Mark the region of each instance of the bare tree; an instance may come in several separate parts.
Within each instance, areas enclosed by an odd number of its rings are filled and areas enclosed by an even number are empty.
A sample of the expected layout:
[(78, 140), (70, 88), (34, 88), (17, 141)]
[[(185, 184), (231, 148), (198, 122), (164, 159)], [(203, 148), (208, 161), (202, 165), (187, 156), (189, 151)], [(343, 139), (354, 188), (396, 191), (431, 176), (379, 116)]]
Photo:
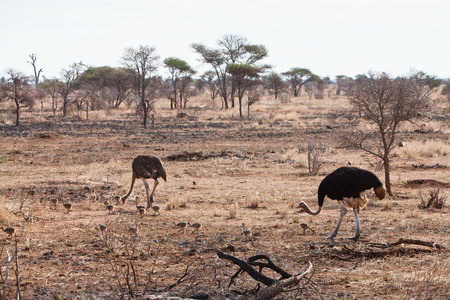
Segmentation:
[(350, 100), (353, 105), (361, 114), (363, 118), (376, 126), (377, 130), (376, 132), (354, 134), (350, 137), (347, 137), (347, 141), (365, 151), (379, 158), (384, 165), (385, 175), (385, 183), (388, 194), (392, 194), (390, 179), (390, 164), (391, 152), (396, 146), (395, 139), (399, 125), (403, 122), (411, 120), (417, 116), (419, 111), (424, 108), (427, 104), (430, 94), (434, 92), (440, 84), (441, 80), (421, 72), (417, 72), (407, 77), (402, 77), (392, 78), (385, 73), (368, 73), (368, 75), (360, 75), (353, 82), (349, 91)]
[(32, 99), (28, 83), (28, 79), (25, 75), (20, 72), (11, 69), (6, 72), (9, 76), (6, 80), (6, 82), (1, 85), (0, 96), (0, 100), (10, 101), (14, 103), (15, 109), (15, 117), (16, 115), (15, 125), (18, 126), (20, 125), (20, 109), (29, 106), (33, 104), (33, 97)]
[(135, 92), (139, 99), (141, 108), (143, 115), (143, 124), (144, 128), (147, 128), (148, 111), (153, 110), (154, 98), (150, 97), (150, 91), (148, 90), (151, 86), (152, 74), (157, 70), (158, 66), (159, 57), (156, 53), (156, 48), (142, 45), (136, 49), (132, 48), (127, 48), (123, 57), (122, 57), (124, 66), (128, 68), (134, 72), (134, 86)]
[(63, 103), (63, 115), (66, 116), (68, 111), (69, 101), (69, 96), (73, 88), (75, 82), (86, 66), (81, 62), (71, 64), (68, 69), (63, 69), (60, 73), (62, 78), (62, 82), (59, 92), (62, 98)]
[(40, 84), (41, 89), (43, 89), (47, 94), (51, 96), (52, 100), (52, 109), (53, 115), (56, 115), (56, 111), (58, 108), (58, 97), (63, 86), (62, 82), (55, 78), (53, 79), (48, 79), (41, 83)]
[(41, 67), (38, 71), (37, 68), (36, 63), (37, 59), (37, 55), (35, 54), (30, 54), (29, 56), (31, 59), (32, 60), (28, 62), (33, 66), (34, 72), (35, 85), (37, 86), (39, 83), (39, 81), (40, 75), (43, 71)]
[(216, 97), (218, 90), (217, 83), (217, 79), (216, 74), (212, 71), (207, 71), (201, 76), (201, 80), (205, 82), (208, 88), (210, 94), (211, 100), (214, 100)]

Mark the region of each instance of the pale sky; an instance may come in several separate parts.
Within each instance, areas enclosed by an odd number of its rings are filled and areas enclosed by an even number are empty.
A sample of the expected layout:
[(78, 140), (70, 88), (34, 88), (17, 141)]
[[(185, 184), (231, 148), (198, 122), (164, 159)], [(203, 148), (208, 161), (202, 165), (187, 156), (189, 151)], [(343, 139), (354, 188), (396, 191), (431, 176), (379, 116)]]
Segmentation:
[[(166, 0), (0, 0), (0, 76), (6, 76), (6, 70), (11, 68), (29, 75), (33, 74), (32, 66), (27, 62), (31, 53), (37, 54), (37, 66), (43, 69), (43, 75), (49, 78), (58, 77), (62, 69), (67, 69), (72, 63), (81, 61), (90, 66), (103, 66), (120, 67), (125, 48), (147, 45), (154, 47), (161, 58), (176, 57), (183, 59), (202, 73), (210, 68), (200, 64), (198, 55), (189, 46), (195, 41), (216, 49), (218, 39), (229, 34), (245, 36), (250, 43), (266, 45), (270, 56), (261, 62), (274, 66), (274, 72), (282, 73), (294, 67), (307, 68), (317, 75), (334, 77), (341, 74), (352, 76), (370, 71), (386, 72), (393, 76), (403, 75), (414, 69), (444, 78), (450, 78), (450, 0), (290, 0), (286, 1), (258, 0), (188, 0), (184, 1)], [(165, 71), (162, 65), (157, 73), (164, 75)]]

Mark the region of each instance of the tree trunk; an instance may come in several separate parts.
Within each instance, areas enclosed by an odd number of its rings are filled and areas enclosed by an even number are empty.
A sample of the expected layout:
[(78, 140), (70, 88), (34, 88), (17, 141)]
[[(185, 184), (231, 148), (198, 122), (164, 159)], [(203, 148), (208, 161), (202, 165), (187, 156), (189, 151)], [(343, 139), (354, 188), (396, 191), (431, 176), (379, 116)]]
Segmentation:
[(391, 185), (390, 180), (390, 164), (389, 155), (386, 154), (384, 157), (384, 161), (385, 179), (385, 184), (388, 195), (392, 195)]
[(19, 119), (20, 115), (19, 108), (20, 110), (20, 105), (16, 105), (16, 112), (15, 110), (16, 120), (15, 125), (18, 126), (19, 126)]
[(140, 100), (142, 101), (143, 117), (143, 126), (146, 130), (147, 126), (147, 111), (148, 113), (147, 105), (145, 101), (146, 100)]

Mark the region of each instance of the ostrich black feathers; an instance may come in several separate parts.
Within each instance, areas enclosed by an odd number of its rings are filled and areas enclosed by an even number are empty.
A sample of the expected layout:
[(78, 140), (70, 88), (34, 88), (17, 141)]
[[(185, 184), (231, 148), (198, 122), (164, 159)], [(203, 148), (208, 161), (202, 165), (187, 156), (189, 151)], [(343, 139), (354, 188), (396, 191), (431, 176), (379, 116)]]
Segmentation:
[[(360, 193), (371, 188), (377, 189), (384, 186), (376, 175), (369, 171), (354, 167), (340, 167), (326, 176), (319, 185), (318, 192), (318, 202), (319, 206), (323, 206), (325, 196), (327, 196), (331, 199), (337, 200), (341, 200), (344, 198), (360, 198)], [(383, 194), (381, 199), (384, 198), (384, 194), (380, 192), (375, 191), (378, 198), (380, 198), (379, 194)]]

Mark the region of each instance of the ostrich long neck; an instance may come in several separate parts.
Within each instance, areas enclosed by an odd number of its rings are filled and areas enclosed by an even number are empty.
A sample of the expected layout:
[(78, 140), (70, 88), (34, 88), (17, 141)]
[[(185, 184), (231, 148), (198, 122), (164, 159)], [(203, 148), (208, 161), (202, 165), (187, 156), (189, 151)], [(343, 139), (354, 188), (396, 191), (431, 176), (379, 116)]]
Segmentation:
[(313, 215), (317, 215), (321, 212), (322, 206), (319, 206), (317, 211), (314, 212), (312, 211), (311, 210), (306, 204), (305, 202), (305, 204), (302, 208), (304, 209), (306, 213)]

